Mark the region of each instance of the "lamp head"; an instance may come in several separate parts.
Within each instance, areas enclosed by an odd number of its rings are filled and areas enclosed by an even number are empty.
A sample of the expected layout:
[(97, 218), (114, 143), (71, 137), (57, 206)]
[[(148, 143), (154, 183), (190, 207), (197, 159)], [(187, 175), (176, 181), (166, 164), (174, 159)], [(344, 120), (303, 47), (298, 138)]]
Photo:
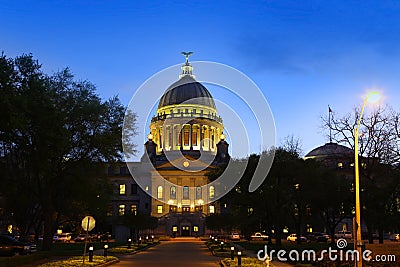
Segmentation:
[(379, 102), (381, 98), (381, 94), (379, 92), (375, 91), (368, 93), (367, 97), (367, 101), (370, 103), (375, 103)]

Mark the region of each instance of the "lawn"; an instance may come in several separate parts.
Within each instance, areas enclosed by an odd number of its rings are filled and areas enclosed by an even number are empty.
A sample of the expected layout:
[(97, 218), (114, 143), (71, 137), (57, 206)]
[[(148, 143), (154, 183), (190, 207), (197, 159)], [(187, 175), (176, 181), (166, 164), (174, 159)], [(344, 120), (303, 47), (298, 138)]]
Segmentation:
[[(66, 258), (69, 256), (75, 256), (83, 254), (84, 247), (84, 243), (54, 243), (51, 251), (41, 251), (41, 247), (42, 246), (38, 245), (38, 252), (34, 253), (30, 255), (19, 256), (7, 257), (0, 257), (0, 267), (8, 267), (28, 265), (38, 264), (54, 259), (61, 259)], [(95, 250), (103, 248), (103, 243), (93, 243)], [(122, 245), (122, 243), (109, 243), (110, 248)]]

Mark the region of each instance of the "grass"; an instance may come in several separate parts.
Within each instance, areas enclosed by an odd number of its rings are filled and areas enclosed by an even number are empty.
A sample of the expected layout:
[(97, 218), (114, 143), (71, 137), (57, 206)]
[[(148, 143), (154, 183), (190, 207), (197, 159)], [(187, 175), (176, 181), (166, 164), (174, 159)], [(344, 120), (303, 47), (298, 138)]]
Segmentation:
[[(263, 267), (265, 266), (263, 262), (257, 259), (244, 257), (244, 258), (241, 259), (241, 266), (246, 267)], [(227, 258), (223, 260), (226, 266), (230, 266), (233, 267), (238, 266), (238, 261), (236, 257), (234, 260), (232, 260)], [(272, 267), (276, 265), (274, 265), (270, 263), (270, 267)]]
[[(377, 255), (394, 255), (396, 260), (395, 262), (364, 262), (363, 266), (370, 267), (400, 267), (400, 242), (392, 242), (386, 241), (385, 244), (366, 244), (366, 249), (372, 251), (372, 256), (374, 257)], [(283, 242), (281, 247), (277, 247), (276, 245), (268, 245), (268, 250), (271, 251), (272, 249), (277, 250), (283, 249), (284, 251), (296, 250), (300, 252), (304, 250), (309, 250), (311, 249), (317, 251), (317, 252), (328, 248), (331, 244), (321, 243), (305, 243), (299, 244), (295, 243)], [(306, 267), (316, 266), (331, 267), (335, 266), (350, 267), (354, 266), (354, 262), (340, 262), (340, 266), (338, 262), (334, 262), (327, 260), (323, 260), (325, 261), (310, 262), (302, 264), (297, 262), (296, 266), (298, 267), (303, 266), (301, 267), (308, 266)], [(234, 242), (249, 250), (256, 252), (263, 248), (268, 242), (254, 241), (244, 241), (240, 242)], [(353, 244), (348, 244), (348, 248), (351, 249)]]
[[(9, 267), (25, 265), (31, 265), (54, 259), (64, 258), (70, 256), (74, 256), (83, 254), (84, 247), (84, 243), (54, 243), (52, 246), (52, 250), (48, 251), (41, 251), (41, 247), (42, 246), (38, 245), (38, 252), (34, 253), (30, 255), (19, 256), (7, 257), (0, 257), (0, 267)], [(102, 248), (103, 244), (101, 243), (93, 243), (95, 251)], [(110, 248), (124, 244), (122, 243), (108, 243)]]
[[(22, 256), (4, 257), (0, 257), (0, 267), (8, 267), (29, 265), (30, 266), (36, 266), (39, 264), (46, 262), (51, 262), (52, 265), (42, 265), (45, 266), (74, 266), (76, 265), (53, 265), (55, 264), (71, 256), (77, 256), (78, 260), (80, 259), (82, 265), (82, 257), (77, 255), (83, 255), (84, 243), (54, 243), (51, 251), (40, 251), (40, 246), (37, 247), (39, 251), (30, 255)], [(152, 243), (144, 243), (137, 245), (132, 244), (131, 249), (128, 249), (126, 243), (114, 242), (116, 243), (108, 243), (109, 247), (108, 252), (111, 254), (124, 254), (131, 253), (135, 251), (146, 247), (150, 245), (158, 243), (158, 240), (156, 240)], [(104, 243), (97, 242), (99, 243), (93, 243), (94, 250), (102, 249)], [(95, 266), (93, 265), (87, 265), (90, 266)], [(57, 262), (54, 260), (58, 260)]]
[(281, 249), (286, 251), (295, 250), (300, 251), (312, 249), (318, 251), (325, 249), (327, 249), (330, 245), (330, 243), (303, 243), (299, 244), (292, 242), (282, 242), (282, 246), (277, 246), (276, 244), (268, 245), (268, 242), (264, 241), (239, 241), (233, 243), (240, 245), (246, 249), (255, 252), (256, 254), (259, 250), (264, 249), (264, 246), (267, 245), (269, 250), (273, 249), (274, 250), (281, 250)]
[(138, 250), (145, 248), (154, 244), (158, 244), (159, 242), (157, 241), (152, 242), (154, 243), (144, 243), (136, 245), (137, 244), (132, 244), (130, 249), (127, 245), (119, 246), (117, 246), (109, 249), (108, 252), (111, 254), (127, 254), (132, 253)]
[[(78, 267), (82, 266), (83, 261), (83, 257), (79, 256), (75, 256), (77, 257), (72, 257), (64, 260), (52, 262), (45, 263), (38, 266), (39, 267)], [(92, 262), (89, 262), (89, 258), (85, 256), (85, 266), (95, 266), (109, 262), (115, 260), (117, 260), (117, 258), (112, 256), (105, 257), (101, 256), (94, 256)]]

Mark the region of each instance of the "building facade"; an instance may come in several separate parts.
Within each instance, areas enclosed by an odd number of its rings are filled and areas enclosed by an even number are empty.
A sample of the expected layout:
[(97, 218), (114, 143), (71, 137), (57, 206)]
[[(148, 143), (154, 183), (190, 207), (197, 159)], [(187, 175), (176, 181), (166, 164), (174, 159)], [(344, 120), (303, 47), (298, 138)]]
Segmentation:
[(197, 236), (206, 234), (205, 221), (205, 216), (219, 212), (219, 205), (215, 200), (216, 190), (213, 185), (209, 185), (208, 172), (229, 161), (228, 145), (223, 134), (224, 127), (221, 119), (218, 114), (214, 101), (209, 91), (200, 83), (196, 81), (191, 64), (186, 55), (186, 61), (183, 66), (179, 79), (166, 90), (160, 100), (156, 115), (151, 119), (149, 139), (145, 144), (145, 154), (142, 158), (142, 167), (146, 165), (146, 161), (152, 166), (146, 172), (149, 177), (152, 198), (151, 209), (151, 215), (160, 219), (156, 233), (174, 236)]

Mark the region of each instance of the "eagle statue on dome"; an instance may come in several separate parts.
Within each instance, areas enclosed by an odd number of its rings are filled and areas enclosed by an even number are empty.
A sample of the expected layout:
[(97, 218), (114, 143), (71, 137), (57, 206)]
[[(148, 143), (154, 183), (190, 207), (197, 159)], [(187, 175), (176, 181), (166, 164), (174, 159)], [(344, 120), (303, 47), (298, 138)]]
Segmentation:
[(186, 63), (188, 63), (189, 56), (193, 54), (195, 52), (181, 52), (181, 54), (185, 56), (186, 60)]

